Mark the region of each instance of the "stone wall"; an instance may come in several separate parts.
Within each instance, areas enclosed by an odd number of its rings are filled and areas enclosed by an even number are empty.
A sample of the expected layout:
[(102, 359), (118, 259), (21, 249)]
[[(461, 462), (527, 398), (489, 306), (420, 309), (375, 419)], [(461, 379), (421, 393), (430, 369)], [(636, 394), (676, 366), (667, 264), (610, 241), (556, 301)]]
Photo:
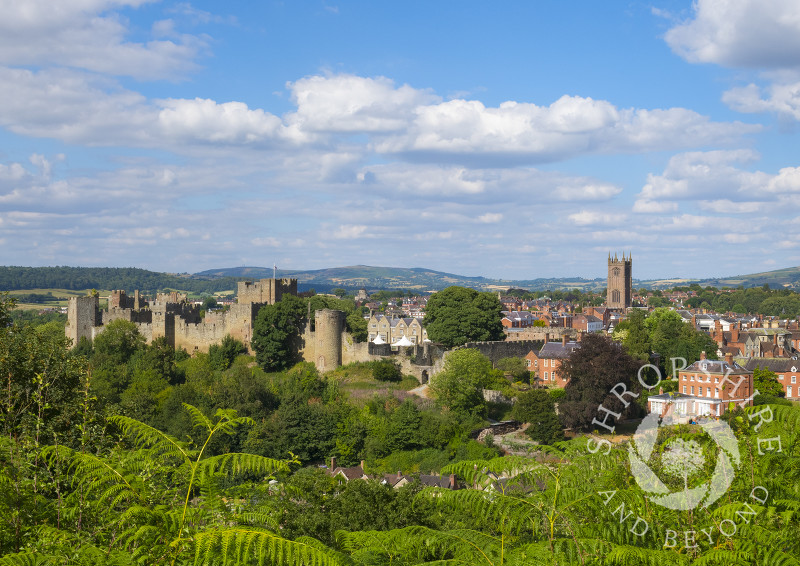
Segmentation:
[(77, 345), (82, 336), (92, 341), (94, 334), (93, 329), (101, 323), (99, 308), (99, 297), (95, 296), (86, 296), (84, 297), (70, 297), (68, 303), (68, 320), (65, 330), (66, 336), (72, 340), (73, 346)]
[(475, 349), (479, 351), (492, 361), (493, 366), (501, 359), (509, 357), (514, 357), (523, 358), (532, 350), (539, 352), (543, 344), (543, 341), (531, 340), (518, 340), (516, 341), (498, 341), (476, 342), (468, 343), (463, 346), (453, 349), (456, 350), (466, 348)]
[(561, 341), (562, 336), (566, 335), (570, 340), (574, 340), (577, 336), (577, 331), (569, 328), (553, 327), (533, 327), (517, 332), (508, 332), (506, 339), (507, 342), (518, 341), (544, 341), (546, 335), (550, 340)]

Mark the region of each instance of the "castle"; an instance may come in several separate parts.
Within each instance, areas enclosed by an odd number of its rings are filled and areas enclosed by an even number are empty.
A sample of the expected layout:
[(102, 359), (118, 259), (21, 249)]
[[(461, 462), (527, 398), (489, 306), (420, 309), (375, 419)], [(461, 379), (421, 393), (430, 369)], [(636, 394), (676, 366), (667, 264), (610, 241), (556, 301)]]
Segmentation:
[(613, 260), (609, 252), (608, 263), (608, 277), (607, 284), (606, 307), (614, 309), (625, 309), (631, 306), (632, 302), (632, 260), (631, 256), (625, 257), (624, 252), (620, 261), (615, 254)]
[(253, 324), (260, 308), (268, 304), (275, 304), (285, 294), (297, 295), (297, 279), (263, 279), (255, 282), (246, 281), (238, 282), (238, 303), (231, 305), (228, 311), (209, 312), (202, 318), (200, 314), (200, 307), (188, 302), (185, 294), (175, 292), (167, 293), (158, 293), (152, 303), (135, 291), (133, 297), (120, 290), (112, 291), (109, 297), (107, 310), (99, 310), (99, 296), (73, 297), (68, 300), (68, 317), (65, 333), (76, 345), (83, 336), (91, 341), (113, 320), (121, 319), (133, 322), (148, 343), (163, 336), (172, 347), (185, 349), (189, 352), (207, 352), (210, 345), (221, 342), (227, 334), (249, 346), (252, 336)]

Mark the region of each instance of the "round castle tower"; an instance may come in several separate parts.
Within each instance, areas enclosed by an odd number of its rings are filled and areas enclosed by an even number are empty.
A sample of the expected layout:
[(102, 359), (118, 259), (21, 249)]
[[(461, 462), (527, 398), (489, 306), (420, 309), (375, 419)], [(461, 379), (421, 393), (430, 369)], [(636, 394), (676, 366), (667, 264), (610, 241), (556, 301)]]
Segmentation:
[(345, 315), (343, 311), (329, 309), (315, 310), (315, 326), (314, 339), (315, 365), (320, 373), (335, 369), (341, 365), (342, 353), (342, 335), (345, 325)]

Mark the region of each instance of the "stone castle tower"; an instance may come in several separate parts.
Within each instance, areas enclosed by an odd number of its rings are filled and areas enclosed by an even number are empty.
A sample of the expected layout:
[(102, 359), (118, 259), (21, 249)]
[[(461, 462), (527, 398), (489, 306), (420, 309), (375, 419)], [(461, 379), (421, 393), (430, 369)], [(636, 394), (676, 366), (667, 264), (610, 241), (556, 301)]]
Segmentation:
[(620, 261), (615, 253), (613, 259), (609, 252), (608, 263), (607, 298), (606, 305), (609, 308), (622, 309), (630, 307), (632, 302), (632, 259), (630, 255), (627, 257), (623, 254)]

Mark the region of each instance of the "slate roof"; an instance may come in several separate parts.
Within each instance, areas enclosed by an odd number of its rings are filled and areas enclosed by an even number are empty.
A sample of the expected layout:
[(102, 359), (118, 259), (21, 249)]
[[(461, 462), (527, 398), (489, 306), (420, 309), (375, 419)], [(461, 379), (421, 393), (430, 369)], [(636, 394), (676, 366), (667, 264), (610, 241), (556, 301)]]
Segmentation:
[(738, 374), (749, 373), (746, 369), (735, 362), (729, 363), (724, 360), (699, 360), (680, 370), (682, 372), (690, 372), (718, 374)]
[(752, 371), (757, 367), (779, 373), (791, 372), (800, 370), (800, 361), (789, 358), (749, 358), (744, 366), (748, 371)]
[(567, 342), (565, 345), (560, 342), (546, 342), (538, 353), (538, 358), (558, 358), (556, 359), (566, 358), (576, 349), (580, 348), (580, 343), (576, 342)]

